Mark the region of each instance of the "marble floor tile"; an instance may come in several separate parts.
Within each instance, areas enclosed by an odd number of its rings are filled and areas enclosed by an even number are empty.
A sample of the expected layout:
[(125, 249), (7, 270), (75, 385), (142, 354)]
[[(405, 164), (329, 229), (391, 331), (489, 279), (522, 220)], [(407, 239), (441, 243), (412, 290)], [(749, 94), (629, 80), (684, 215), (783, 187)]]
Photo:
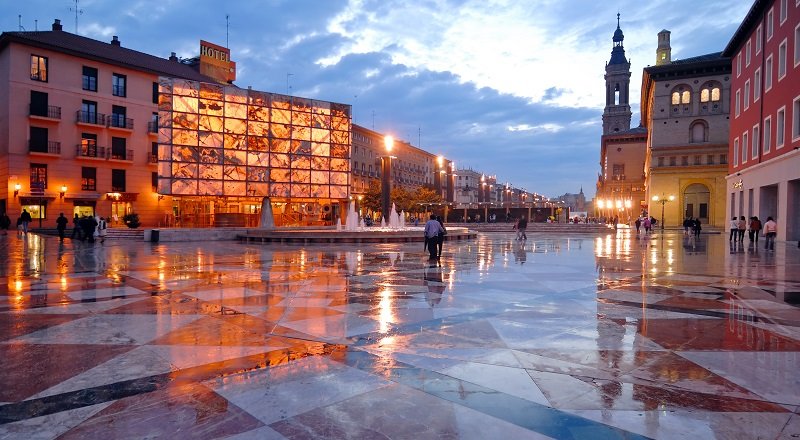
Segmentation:
[(726, 237), (709, 234), (694, 244), (669, 231), (638, 240), (623, 230), (618, 234), (535, 234), (521, 247), (510, 234), (481, 235), (473, 241), (447, 243), (442, 260), (431, 265), (417, 244), (250, 245), (233, 242), (173, 243), (117, 242), (102, 249), (37, 235), (0, 239), (0, 355), (0, 438), (233, 438), (240, 439), (327, 438), (568, 438), (637, 439), (641, 438), (790, 439), (800, 435), (797, 364), (800, 351), (800, 308), (791, 300), (800, 289), (800, 249), (780, 245), (774, 254), (729, 253)]

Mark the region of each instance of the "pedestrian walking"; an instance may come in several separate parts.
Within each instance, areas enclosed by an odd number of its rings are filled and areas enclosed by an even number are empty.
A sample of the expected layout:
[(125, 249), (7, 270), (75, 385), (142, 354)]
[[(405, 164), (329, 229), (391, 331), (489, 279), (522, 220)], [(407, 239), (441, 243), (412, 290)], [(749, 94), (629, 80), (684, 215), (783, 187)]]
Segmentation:
[(81, 231), (80, 222), (81, 219), (77, 213), (75, 213), (72, 221), (73, 227), (72, 233), (71, 235), (71, 239), (75, 239), (77, 237), (78, 241), (82, 239), (82, 235)]
[(762, 226), (761, 222), (757, 216), (753, 216), (750, 223), (750, 230), (749, 232), (750, 236), (750, 240), (753, 244), (757, 246), (758, 244), (759, 237)]
[(649, 234), (652, 225), (651, 221), (649, 217), (645, 217), (643, 223), (644, 228), (645, 230), (645, 234)]
[(640, 233), (640, 229), (642, 224), (642, 222), (641, 218), (637, 217), (634, 224), (635, 224), (637, 235)]
[(28, 230), (28, 226), (29, 224), (32, 220), (32, 218), (29, 212), (25, 209), (23, 209), (22, 213), (19, 219), (19, 223), (22, 227), (23, 234), (27, 234)]
[(104, 243), (107, 233), (107, 222), (105, 218), (104, 217), (100, 217), (97, 227), (98, 237), (100, 240), (101, 244)]
[(437, 220), (440, 225), (441, 229), (438, 233), (438, 238), (437, 243), (438, 251), (437, 258), (441, 257), (444, 239), (447, 232), (445, 227), (443, 223), (443, 217), (438, 215)]
[(700, 219), (699, 218), (695, 218), (693, 222), (693, 229), (695, 237), (699, 237), (701, 233), (702, 228)]
[(527, 240), (526, 232), (527, 224), (527, 219), (523, 216), (518, 220), (517, 227), (517, 231), (519, 240)]
[(431, 214), (430, 218), (425, 225), (424, 232), (427, 249), (432, 260), (437, 258), (437, 244), (439, 233), (443, 231), (443, 227), (438, 221), (436, 215)]
[(745, 216), (740, 216), (740, 217), (737, 224), (738, 234), (738, 238), (740, 243), (743, 243), (744, 237), (745, 232), (747, 228), (747, 222), (745, 218)]
[(58, 233), (60, 241), (63, 242), (65, 235), (65, 231), (69, 220), (65, 217), (63, 212), (61, 212), (56, 220), (57, 228)]
[(692, 229), (694, 222), (691, 217), (687, 217), (684, 221), (683, 223), (684, 231), (684, 235), (689, 237), (690, 233), (690, 229)]
[(738, 221), (736, 216), (734, 216), (729, 223), (730, 233), (729, 238), (729, 242), (731, 241), (735, 243), (737, 241), (738, 237)]
[(777, 224), (770, 215), (763, 227), (765, 238), (765, 250), (774, 250), (774, 244), (775, 238), (777, 234)]

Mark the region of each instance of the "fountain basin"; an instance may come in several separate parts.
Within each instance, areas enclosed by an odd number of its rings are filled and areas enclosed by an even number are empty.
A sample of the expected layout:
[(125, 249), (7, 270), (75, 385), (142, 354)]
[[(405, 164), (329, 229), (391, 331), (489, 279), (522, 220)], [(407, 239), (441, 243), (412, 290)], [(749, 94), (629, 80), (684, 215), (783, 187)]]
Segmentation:
[[(344, 230), (309, 228), (282, 228), (270, 230), (249, 230), (238, 236), (240, 241), (248, 243), (381, 243), (408, 242), (424, 242), (423, 227), (388, 228), (369, 227), (354, 231)], [(453, 227), (447, 229), (446, 241), (473, 239), (477, 237), (477, 232), (461, 227)]]

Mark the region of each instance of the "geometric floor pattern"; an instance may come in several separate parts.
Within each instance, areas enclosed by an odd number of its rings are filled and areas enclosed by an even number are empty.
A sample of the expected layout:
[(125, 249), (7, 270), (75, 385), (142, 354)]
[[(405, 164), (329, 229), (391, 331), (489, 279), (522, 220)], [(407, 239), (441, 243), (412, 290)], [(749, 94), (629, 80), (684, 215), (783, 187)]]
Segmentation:
[(722, 234), (687, 237), (675, 231), (636, 237), (623, 229), (616, 234), (530, 234), (526, 242), (516, 242), (511, 234), (484, 234), (473, 240), (446, 244), (441, 261), (429, 261), (420, 244), (250, 245), (228, 242), (179, 243), (109, 242), (93, 245), (37, 235), (0, 237), (0, 410), (0, 439), (224, 438), (239, 439), (373, 438), (412, 439), (647, 439), (800, 439), (800, 252), (795, 243), (778, 243), (775, 252), (756, 246), (730, 245)]

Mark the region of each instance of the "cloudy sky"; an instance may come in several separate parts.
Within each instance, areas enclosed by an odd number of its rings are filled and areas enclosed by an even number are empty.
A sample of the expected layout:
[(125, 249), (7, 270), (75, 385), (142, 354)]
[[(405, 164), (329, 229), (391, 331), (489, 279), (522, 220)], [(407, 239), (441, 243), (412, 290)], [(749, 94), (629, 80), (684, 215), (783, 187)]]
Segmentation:
[[(499, 181), (551, 196), (584, 189), (588, 197), (593, 196), (598, 171), (605, 63), (609, 60), (617, 11), (620, 15), (626, 53), (632, 63), (633, 126), (638, 125), (641, 69), (654, 63), (658, 30), (671, 29), (673, 60), (722, 50), (750, 7), (751, 0), (615, 0), (365, 0), (130, 0), (126, 2), (79, 0), (77, 33), (106, 42), (118, 34), (123, 46), (166, 58), (173, 50), (180, 58), (197, 56), (201, 38), (230, 48), (238, 67), (238, 86), (351, 104), (355, 122), (455, 160), (457, 165), (496, 175)], [(66, 31), (75, 32), (75, 0), (0, 0), (4, 11), (0, 18), (0, 30), (49, 30), (54, 18), (60, 18)]]

